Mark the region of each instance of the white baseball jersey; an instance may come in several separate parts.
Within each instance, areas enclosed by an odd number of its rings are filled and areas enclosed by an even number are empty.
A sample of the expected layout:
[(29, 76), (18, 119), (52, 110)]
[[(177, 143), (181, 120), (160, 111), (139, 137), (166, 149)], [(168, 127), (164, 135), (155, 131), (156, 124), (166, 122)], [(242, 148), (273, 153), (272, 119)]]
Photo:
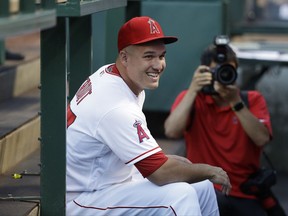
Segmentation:
[(68, 192), (79, 191), (93, 191), (106, 188), (115, 184), (131, 180), (134, 172), (138, 172), (133, 164), (162, 150), (158, 145), (148, 129), (145, 117), (142, 111), (145, 95), (144, 90), (140, 95), (136, 96), (122, 79), (114, 63), (102, 67), (88, 78), (82, 85), (70, 103), (68, 110), (67, 141), (67, 161), (66, 186)]
[(135, 215), (139, 216), (158, 215), (173, 216), (177, 215), (210, 216), (219, 216), (216, 197), (212, 183), (208, 180), (193, 184), (181, 182), (169, 184), (159, 187), (143, 177), (139, 178), (139, 172), (135, 166), (140, 170), (143, 176), (147, 176), (164, 163), (167, 159), (147, 128), (146, 120), (142, 111), (145, 95), (144, 90), (138, 97), (134, 94), (122, 79), (115, 65), (105, 65), (88, 78), (82, 85), (68, 107), (67, 142), (66, 158), (67, 162), (66, 181), (66, 216), (92, 215), (102, 216), (111, 215)]

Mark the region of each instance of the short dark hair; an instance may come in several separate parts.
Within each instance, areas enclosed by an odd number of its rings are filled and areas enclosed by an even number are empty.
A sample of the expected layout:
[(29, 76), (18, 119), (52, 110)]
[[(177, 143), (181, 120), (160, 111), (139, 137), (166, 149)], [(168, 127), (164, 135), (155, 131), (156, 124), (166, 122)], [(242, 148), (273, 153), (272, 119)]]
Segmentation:
[[(202, 65), (210, 66), (211, 62), (213, 61), (219, 64), (224, 62), (219, 62), (218, 58), (217, 57), (217, 50), (216, 45), (212, 44), (206, 48), (203, 52), (200, 59)], [(227, 58), (225, 62), (235, 62), (237, 68), (239, 64), (238, 59), (235, 52), (233, 50), (229, 45), (225, 45), (226, 47), (226, 58)]]

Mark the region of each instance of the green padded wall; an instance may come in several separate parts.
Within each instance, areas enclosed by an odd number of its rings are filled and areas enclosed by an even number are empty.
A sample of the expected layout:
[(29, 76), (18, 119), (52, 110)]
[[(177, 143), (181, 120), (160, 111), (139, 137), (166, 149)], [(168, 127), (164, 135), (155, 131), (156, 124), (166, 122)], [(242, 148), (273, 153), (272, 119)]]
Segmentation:
[(200, 55), (204, 48), (213, 41), (214, 36), (223, 32), (223, 22), (224, 12), (222, 4), (222, 1), (182, 1), (177, 0), (173, 1), (141, 1), (141, 15), (145, 15), (150, 16), (158, 21), (161, 25), (165, 34), (178, 36), (179, 40), (177, 43), (167, 45), (167, 53), (166, 57), (167, 63), (167, 67), (160, 81), (160, 85), (158, 89), (150, 91), (146, 91), (146, 101), (144, 105), (144, 110), (155, 111), (169, 111), (172, 104), (175, 98), (180, 91), (188, 87), (195, 69), (200, 64)]
[(117, 46), (117, 42), (118, 30), (121, 26), (126, 20), (125, 15), (126, 8), (116, 8), (105, 11), (98, 12), (92, 15), (93, 46), (93, 73), (100, 67), (106, 64), (115, 62), (118, 53)]

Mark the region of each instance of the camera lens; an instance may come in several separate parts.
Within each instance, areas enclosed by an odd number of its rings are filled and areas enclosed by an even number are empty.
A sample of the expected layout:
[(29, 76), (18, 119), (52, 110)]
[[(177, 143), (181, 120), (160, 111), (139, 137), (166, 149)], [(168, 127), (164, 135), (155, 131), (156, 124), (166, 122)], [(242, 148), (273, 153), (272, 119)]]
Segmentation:
[(217, 81), (224, 85), (228, 85), (232, 84), (236, 81), (237, 77), (237, 72), (234, 67), (228, 64), (223, 64), (222, 66), (221, 64), (219, 68), (217, 68), (215, 76)]

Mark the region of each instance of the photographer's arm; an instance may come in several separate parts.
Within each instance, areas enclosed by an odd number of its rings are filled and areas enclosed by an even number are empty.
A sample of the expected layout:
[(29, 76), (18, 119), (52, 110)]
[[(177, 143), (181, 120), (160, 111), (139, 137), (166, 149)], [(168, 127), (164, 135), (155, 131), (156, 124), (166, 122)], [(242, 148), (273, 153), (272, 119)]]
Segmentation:
[[(259, 119), (254, 116), (246, 106), (243, 107), (243, 108), (238, 111), (234, 111), (240, 122), (247, 135), (250, 137), (257, 146), (263, 146), (269, 142), (270, 138), (269, 130), (267, 128), (264, 124), (259, 121)], [(214, 86), (217, 91), (221, 96), (223, 98), (227, 101), (228, 101), (232, 109), (232, 107), (233, 107), (238, 103), (242, 101), (239, 93), (240, 92), (237, 86), (235, 85), (222, 86), (218, 83), (216, 82)]]
[[(235, 111), (235, 113), (240, 121), (243, 128), (247, 134), (253, 141), (257, 146), (263, 146), (268, 143), (270, 139), (270, 135), (268, 130), (266, 126), (262, 123), (259, 120), (259, 119), (254, 116), (246, 106), (244, 108), (239, 111)], [(234, 106), (235, 103), (232, 103), (231, 106)]]
[(212, 80), (212, 76), (210, 72), (200, 72), (203, 71), (209, 71), (209, 68), (205, 66), (201, 65), (196, 70), (186, 94), (185, 95), (182, 100), (176, 108), (170, 114), (166, 120), (164, 124), (165, 132), (166, 136), (170, 138), (178, 138), (182, 137), (187, 124), (187, 120), (191, 112), (192, 107), (195, 99), (197, 95), (198, 91), (200, 91), (204, 85), (208, 85), (210, 84)]

